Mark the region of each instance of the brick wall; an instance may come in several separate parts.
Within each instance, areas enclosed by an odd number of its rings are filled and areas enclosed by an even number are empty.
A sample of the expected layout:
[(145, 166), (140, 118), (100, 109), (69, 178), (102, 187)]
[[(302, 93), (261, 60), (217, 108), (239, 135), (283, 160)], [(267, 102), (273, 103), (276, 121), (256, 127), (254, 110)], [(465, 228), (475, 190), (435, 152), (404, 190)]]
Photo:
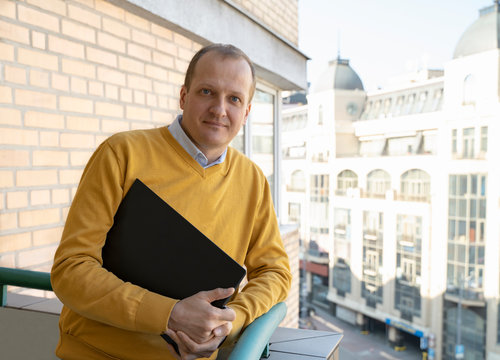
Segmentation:
[(188, 62), (200, 45), (187, 38), (102, 0), (37, 0), (15, 1), (0, 0), (0, 266), (49, 271), (54, 253), (60, 238), (66, 215), (84, 166), (95, 148), (108, 136), (119, 131), (160, 126), (170, 123), (178, 112), (178, 94)]
[(270, 0), (266, 1), (260, 0), (233, 0), (233, 2), (237, 4), (250, 13), (275, 32), (297, 46), (298, 44), (298, 0)]

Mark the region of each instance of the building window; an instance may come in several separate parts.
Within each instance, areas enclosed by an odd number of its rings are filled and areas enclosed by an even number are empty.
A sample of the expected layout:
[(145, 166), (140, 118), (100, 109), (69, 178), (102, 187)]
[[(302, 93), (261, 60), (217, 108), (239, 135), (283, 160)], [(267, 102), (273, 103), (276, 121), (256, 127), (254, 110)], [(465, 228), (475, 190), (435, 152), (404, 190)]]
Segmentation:
[(475, 133), (474, 128), (464, 128), (463, 131), (462, 144), (463, 142), (462, 157), (465, 159), (470, 159), (474, 158), (475, 140), (474, 142)]
[(351, 255), (351, 209), (338, 209), (335, 209), (334, 216), (334, 254), (333, 277), (333, 287), (336, 289), (339, 296), (343, 296), (347, 293), (351, 293), (351, 271), (350, 267)]
[(300, 224), (301, 211), (301, 207), (300, 203), (289, 203), (288, 206), (288, 214), (289, 222), (296, 223)]
[[(461, 342), (465, 350), (464, 359), (477, 360), (481, 360), (486, 359), (485, 353), (486, 345), (486, 317), (483, 308), (469, 308), (463, 307), (461, 310), (461, 325), (459, 329), (461, 334)], [(458, 314), (457, 305), (453, 303), (447, 303), (444, 315), (443, 340), (443, 359), (448, 360), (456, 359), (455, 354), (455, 349), (457, 337), (457, 332)]]
[(402, 115), (407, 115), (412, 113), (413, 108), (415, 101), (416, 95), (414, 94), (412, 94), (407, 97), (406, 101)]
[(400, 115), (401, 113), (402, 108), (404, 101), (404, 96), (399, 96), (396, 101), (396, 103), (393, 111), (393, 115), (396, 116)]
[(323, 107), (321, 104), (318, 109), (318, 125), (323, 125)]
[(291, 181), (290, 185), (287, 190), (291, 191), (295, 191), (304, 192), (306, 187), (306, 182), (305, 175), (304, 171), (300, 170), (297, 170), (292, 173), (290, 179)]
[(484, 153), (488, 152), (487, 151), (488, 143), (488, 127), (484, 126), (486, 127), (481, 127), (481, 134), (480, 147), (480, 151)]
[(379, 170), (374, 170), (369, 173), (367, 177), (367, 197), (381, 198), (385, 198), (387, 192), (391, 187), (391, 182), (389, 174), (386, 171), (378, 169)]
[(421, 298), (420, 294), (421, 278), (422, 233), (422, 218), (418, 216), (402, 215), (397, 215), (397, 222), (396, 274), (395, 299), (395, 305), (396, 309), (400, 310), (402, 318), (411, 322), (413, 316), (421, 316)]
[(311, 175), (311, 186), (310, 209), (310, 227), (311, 233), (320, 234), (328, 234), (329, 230), (328, 216), (329, 200), (329, 175), (325, 174)]
[(269, 183), (274, 199), (275, 195), (274, 190), (274, 169), (275, 165), (274, 150), (275, 133), (274, 131), (275, 109), (275, 95), (257, 88), (252, 103), (252, 109), (248, 123), (250, 126), (251, 141), (252, 147), (249, 151), (252, 159), (263, 171)]
[(443, 93), (443, 89), (437, 89), (436, 91), (435, 89), (433, 96), (433, 100), (432, 104), (431, 111), (440, 111), (442, 107), (442, 101)]
[(463, 84), (463, 105), (471, 105), (475, 104), (475, 80), (474, 75), (470, 74), (465, 77)]
[(363, 262), (362, 285), (362, 297), (366, 299), (366, 305), (375, 308), (377, 303), (383, 303), (383, 280), (382, 276), (383, 258), (383, 213), (374, 211), (364, 211), (363, 216)]
[(452, 132), (452, 149), (451, 147), (452, 154), (457, 154), (458, 151), (457, 146), (457, 129), (453, 129)]
[(357, 174), (350, 170), (345, 170), (341, 172), (340, 172), (338, 176), (337, 177), (337, 185), (336, 194), (339, 195), (345, 195), (348, 190), (348, 189), (357, 188), (358, 184), (358, 178)]
[(401, 177), (401, 194), (400, 199), (407, 201), (415, 201), (430, 202), (430, 178), (429, 174), (422, 170), (418, 169), (413, 169), (404, 173)]
[(423, 112), (425, 103), (427, 99), (427, 91), (424, 91), (419, 94), (418, 101), (416, 106), (415, 113), (419, 113)]
[(480, 174), (469, 174), (467, 175), (450, 175), (448, 219), (448, 244), (447, 267), (447, 293), (458, 295), (462, 286), (464, 298), (483, 300), (483, 287), (485, 251), (486, 205), (486, 175)]

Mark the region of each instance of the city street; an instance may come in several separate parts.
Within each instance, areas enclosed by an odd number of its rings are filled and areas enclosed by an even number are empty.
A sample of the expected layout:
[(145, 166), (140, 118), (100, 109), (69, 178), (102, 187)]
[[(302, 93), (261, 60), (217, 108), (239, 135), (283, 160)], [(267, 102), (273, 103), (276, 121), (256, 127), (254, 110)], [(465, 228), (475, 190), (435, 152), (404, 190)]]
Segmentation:
[(416, 344), (407, 342), (407, 350), (399, 352), (392, 349), (387, 342), (383, 332), (377, 332), (366, 335), (361, 334), (359, 328), (352, 325), (330, 315), (326, 312), (316, 307), (316, 313), (305, 319), (308, 324), (314, 329), (324, 331), (329, 331), (342, 332), (344, 336), (340, 344), (339, 357), (342, 360), (358, 360), (362, 359), (379, 360), (418, 360), (422, 359), (422, 355)]

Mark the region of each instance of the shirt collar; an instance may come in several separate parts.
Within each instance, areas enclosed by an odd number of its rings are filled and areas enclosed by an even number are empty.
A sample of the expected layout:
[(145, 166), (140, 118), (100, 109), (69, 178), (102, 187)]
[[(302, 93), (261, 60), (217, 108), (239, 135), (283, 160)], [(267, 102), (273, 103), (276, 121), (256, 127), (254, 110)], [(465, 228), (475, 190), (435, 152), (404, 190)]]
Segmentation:
[(181, 126), (182, 115), (178, 115), (174, 122), (168, 126), (168, 129), (177, 142), (185, 149), (188, 154), (200, 164), (205, 169), (215, 165), (220, 164), (225, 160), (227, 153), (227, 147), (223, 152), (220, 157), (213, 162), (209, 164), (207, 158), (197, 147), (191, 140), (184, 131)]

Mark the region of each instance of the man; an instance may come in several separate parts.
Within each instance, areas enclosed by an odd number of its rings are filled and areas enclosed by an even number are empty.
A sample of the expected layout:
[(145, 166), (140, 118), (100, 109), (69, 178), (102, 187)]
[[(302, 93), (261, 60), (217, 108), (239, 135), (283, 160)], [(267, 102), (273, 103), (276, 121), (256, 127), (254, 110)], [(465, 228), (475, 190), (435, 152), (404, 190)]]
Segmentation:
[[(215, 44), (201, 49), (191, 60), (180, 94), (180, 106), (184, 113), (167, 128), (131, 131), (114, 135), (101, 144), (87, 164), (68, 215), (61, 242), (55, 256), (51, 277), (54, 290), (64, 304), (60, 319), (60, 338), (56, 354), (63, 359), (193, 359), (203, 357), (216, 358), (218, 347), (232, 344), (246, 326), (276, 303), (285, 299), (291, 282), (288, 260), (282, 244), (268, 184), (261, 170), (246, 157), (228, 146), (247, 120), (255, 87), (255, 76), (252, 63), (242, 51), (230, 45)], [(239, 263), (246, 266), (248, 282), (243, 290), (223, 289), (201, 292), (183, 300), (168, 298), (123, 281), (102, 267), (101, 251), (119, 204), (137, 177)], [(220, 309), (210, 306), (211, 301), (232, 296), (227, 309)], [(181, 357), (159, 336), (164, 332), (178, 344)]]

